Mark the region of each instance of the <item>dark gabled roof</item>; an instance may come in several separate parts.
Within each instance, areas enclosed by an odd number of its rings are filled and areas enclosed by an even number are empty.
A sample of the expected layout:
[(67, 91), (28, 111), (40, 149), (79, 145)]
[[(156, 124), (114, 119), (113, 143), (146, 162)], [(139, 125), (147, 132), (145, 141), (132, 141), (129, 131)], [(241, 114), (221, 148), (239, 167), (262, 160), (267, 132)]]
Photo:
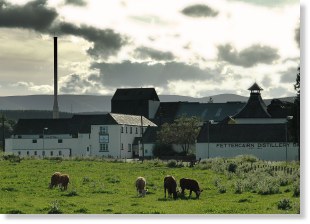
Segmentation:
[(241, 111), (233, 116), (233, 118), (271, 118), (271, 115), (268, 113), (267, 108), (267, 107), (262, 99), (261, 94), (258, 92), (251, 92), (250, 97), (246, 105), (243, 107)]
[[(114, 114), (111, 113), (107, 114), (85, 115), (75, 115), (70, 119), (20, 119), (14, 129), (13, 134), (17, 135), (21, 135), (23, 134), (28, 135), (35, 134), (33, 135), (43, 134), (43, 129), (48, 127), (48, 130), (44, 132), (47, 134), (68, 134), (87, 133), (91, 133), (91, 125), (113, 125), (120, 124), (141, 126), (141, 116), (128, 115), (118, 114)], [(156, 126), (156, 125), (144, 117), (142, 117), (143, 122), (143, 126)]]
[(117, 124), (117, 122), (112, 118), (110, 114), (97, 114), (95, 115), (74, 115), (72, 118), (72, 124), (74, 133), (90, 133), (91, 131), (91, 125), (101, 125), (99, 124), (112, 125)]
[(293, 108), (294, 104), (289, 102), (278, 100), (280, 99), (273, 99), (269, 105), (268, 104), (267, 109), (268, 113), (273, 117), (271, 118), (286, 118), (287, 116), (291, 116), (293, 113)]
[(263, 90), (256, 82), (249, 88), (248, 89), (248, 90), (253, 91), (259, 91)]
[(197, 138), (197, 142), (200, 143), (208, 142), (208, 137), (210, 140), (210, 142), (216, 143), (225, 142), (223, 143), (245, 142), (285, 142), (286, 140), (285, 136), (286, 132), (286, 128), (285, 124), (209, 124), (210, 131), (208, 136), (208, 125), (204, 124)]
[(244, 107), (245, 103), (243, 102), (237, 102), (217, 103), (213, 103), (179, 102), (172, 102), (170, 103), (161, 103), (158, 112), (157, 111), (155, 122), (158, 124), (162, 124), (166, 122), (169, 123), (173, 122), (177, 118), (183, 115), (191, 117), (194, 116), (198, 117), (203, 121), (212, 120), (216, 121), (220, 121), (224, 119), (224, 118), (228, 116), (232, 116), (240, 111)]
[[(44, 131), (45, 134), (68, 134), (72, 133), (71, 120), (72, 119), (20, 119), (17, 123), (13, 131), (13, 135), (20, 135), (24, 134), (33, 135), (43, 135), (43, 129)], [(46, 128), (48, 130), (44, 130)]]
[(117, 89), (115, 93), (112, 98), (112, 101), (125, 100), (135, 100), (133, 101), (142, 100), (148, 100), (159, 101), (159, 98), (154, 88), (126, 88), (124, 89)]

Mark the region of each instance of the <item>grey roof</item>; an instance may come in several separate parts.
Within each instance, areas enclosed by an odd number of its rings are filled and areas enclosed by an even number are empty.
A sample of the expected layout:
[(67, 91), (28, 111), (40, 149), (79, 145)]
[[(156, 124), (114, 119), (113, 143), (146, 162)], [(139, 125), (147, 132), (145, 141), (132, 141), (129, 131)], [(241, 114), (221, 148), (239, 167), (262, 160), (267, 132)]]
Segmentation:
[[(210, 142), (220, 143), (221, 142), (227, 143), (232, 142), (230, 143), (237, 142), (285, 142), (286, 140), (285, 134), (286, 134), (286, 124), (208, 124), (210, 125), (204, 124), (197, 138), (197, 142), (200, 143), (208, 142), (208, 139), (210, 139)], [(208, 127), (210, 131), (208, 136)]]
[(178, 117), (183, 115), (188, 116), (195, 116), (199, 117), (203, 121), (212, 120), (216, 121), (220, 121), (228, 116), (232, 116), (238, 113), (246, 104), (245, 102), (238, 102), (216, 103), (209, 103), (187, 102), (168, 102), (164, 103), (161, 103), (158, 112), (157, 111), (155, 122), (158, 124), (162, 124), (166, 122), (170, 123), (174, 121)]
[[(124, 114), (110, 113), (110, 115), (116, 122), (118, 124), (128, 125), (141, 126), (141, 116), (135, 115), (128, 115)], [(142, 117), (142, 122), (143, 126), (150, 126), (154, 127), (157, 125), (155, 124), (143, 116)]]

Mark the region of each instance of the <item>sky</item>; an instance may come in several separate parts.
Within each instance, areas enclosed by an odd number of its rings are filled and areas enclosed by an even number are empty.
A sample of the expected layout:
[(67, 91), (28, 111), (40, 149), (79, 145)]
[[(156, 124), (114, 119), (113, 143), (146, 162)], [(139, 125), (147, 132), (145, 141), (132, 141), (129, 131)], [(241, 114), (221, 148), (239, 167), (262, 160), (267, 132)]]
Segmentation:
[(18, 0), (0, 0), (0, 96), (47, 94), (53, 94), (53, 35), (58, 36), (58, 79), (59, 94), (78, 94), (113, 95), (117, 88), (129, 88), (154, 87), (158, 94), (180, 95), (196, 97), (205, 97), (218, 94), (229, 93), (249, 96), (248, 88), (256, 81), (264, 90), (262, 94), (264, 98), (276, 98), (296, 95), (294, 85), (300, 61), (300, 4), (298, 0), (147, 0), (36, 0), (32, 1)]

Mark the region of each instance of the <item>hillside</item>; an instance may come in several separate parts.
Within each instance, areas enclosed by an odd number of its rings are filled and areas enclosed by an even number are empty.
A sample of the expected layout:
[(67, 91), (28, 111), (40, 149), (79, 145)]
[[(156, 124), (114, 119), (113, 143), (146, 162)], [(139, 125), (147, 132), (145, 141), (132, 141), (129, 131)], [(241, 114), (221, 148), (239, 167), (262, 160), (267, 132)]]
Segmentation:
[[(112, 96), (102, 95), (59, 95), (58, 99), (60, 111), (65, 112), (74, 113), (97, 112), (107, 112), (111, 111), (111, 100)], [(52, 110), (53, 102), (53, 95), (30, 95), (28, 96), (10, 96), (0, 97), (0, 110), (36, 110), (47, 111)], [(233, 94), (221, 94), (213, 96), (200, 98), (195, 98), (186, 96), (174, 95), (159, 95), (160, 101), (163, 102), (176, 102), (180, 101), (197, 102), (204, 103), (208, 102), (210, 97), (212, 97), (214, 103), (224, 103), (228, 101), (239, 101), (246, 102), (248, 99), (248, 97), (241, 96)], [(293, 102), (294, 97), (289, 97), (281, 99), (286, 101)], [(264, 101), (267, 105), (270, 104), (271, 98)]]

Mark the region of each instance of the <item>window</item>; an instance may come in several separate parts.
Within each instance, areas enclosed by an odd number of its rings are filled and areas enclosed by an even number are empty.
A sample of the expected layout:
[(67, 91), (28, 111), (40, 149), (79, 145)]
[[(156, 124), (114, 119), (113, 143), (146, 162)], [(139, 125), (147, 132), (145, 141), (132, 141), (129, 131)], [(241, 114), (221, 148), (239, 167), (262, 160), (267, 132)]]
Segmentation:
[(108, 150), (108, 144), (100, 144), (100, 150), (98, 151), (103, 152), (107, 152)]
[(58, 154), (60, 157), (62, 155), (62, 151), (59, 151)]
[(121, 150), (125, 149), (123, 147), (123, 142), (121, 145)]
[(131, 152), (132, 148), (132, 145), (130, 144), (128, 144), (128, 152)]
[(125, 127), (121, 126), (121, 133), (124, 133), (124, 128)]
[(89, 147), (87, 147), (87, 152), (89, 152)]
[(106, 126), (100, 126), (100, 134), (107, 134), (108, 132), (108, 127)]
[(58, 143), (63, 143), (63, 140), (62, 139), (58, 139)]
[(136, 126), (136, 134), (138, 134), (138, 128)]
[(50, 154), (50, 156), (53, 156), (53, 151), (51, 151)]
[(38, 140), (34, 139), (33, 138), (32, 143), (37, 143), (37, 141)]
[(37, 151), (34, 151), (34, 155), (36, 156), (37, 155)]
[(27, 156), (29, 156), (29, 151), (27, 151)]
[(21, 153), (22, 152), (18, 151), (18, 155), (21, 155)]
[(146, 150), (145, 148), (145, 154), (149, 153), (148, 152), (147, 148)]
[(23, 137), (20, 135), (18, 135), (18, 138), (21, 139)]
[(130, 127), (130, 134), (132, 134), (132, 127)]
[(126, 133), (128, 133), (127, 129), (127, 125), (126, 128)]
[(42, 155), (45, 156), (45, 151), (42, 151)]

